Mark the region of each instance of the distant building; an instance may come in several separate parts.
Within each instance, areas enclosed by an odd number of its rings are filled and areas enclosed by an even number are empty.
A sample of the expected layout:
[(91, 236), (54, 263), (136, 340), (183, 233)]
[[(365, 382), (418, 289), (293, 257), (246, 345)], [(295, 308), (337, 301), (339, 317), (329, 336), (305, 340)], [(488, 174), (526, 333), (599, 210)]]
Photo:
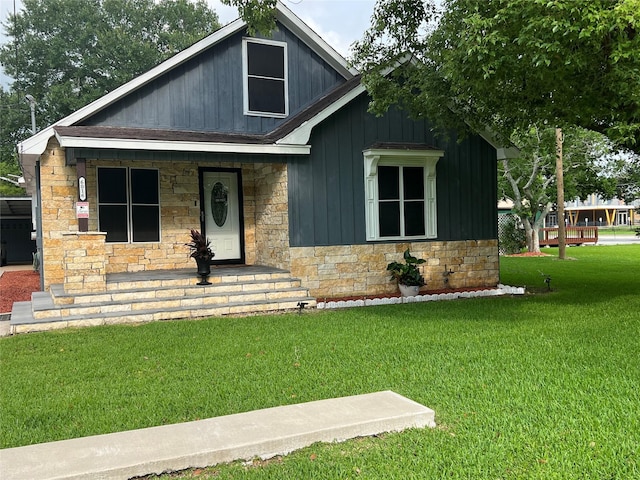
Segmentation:
[[(630, 226), (640, 224), (640, 215), (636, 211), (640, 206), (640, 200), (636, 200), (631, 204), (626, 204), (623, 200), (619, 199), (604, 200), (596, 194), (591, 194), (584, 202), (578, 199), (569, 202), (565, 202), (565, 219), (568, 226)], [(558, 225), (557, 212), (554, 211), (548, 214), (545, 220), (545, 227), (552, 227)]]

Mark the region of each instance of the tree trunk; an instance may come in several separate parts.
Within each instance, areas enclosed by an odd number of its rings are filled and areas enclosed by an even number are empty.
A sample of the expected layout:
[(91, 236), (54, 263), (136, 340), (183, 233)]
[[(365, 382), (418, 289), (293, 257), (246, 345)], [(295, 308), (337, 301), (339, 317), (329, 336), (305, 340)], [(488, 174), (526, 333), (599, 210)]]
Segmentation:
[(564, 190), (563, 167), (563, 156), (562, 145), (563, 141), (562, 130), (561, 128), (556, 128), (556, 172), (557, 194), (558, 233), (559, 259), (566, 259), (566, 234), (564, 216)]
[(532, 228), (532, 238), (531, 247), (529, 251), (531, 252), (540, 253), (540, 249), (539, 236), (540, 226), (536, 225)]
[(530, 252), (540, 253), (539, 236), (539, 226), (534, 221), (533, 225), (528, 218), (524, 218), (522, 221), (526, 235), (527, 249)]

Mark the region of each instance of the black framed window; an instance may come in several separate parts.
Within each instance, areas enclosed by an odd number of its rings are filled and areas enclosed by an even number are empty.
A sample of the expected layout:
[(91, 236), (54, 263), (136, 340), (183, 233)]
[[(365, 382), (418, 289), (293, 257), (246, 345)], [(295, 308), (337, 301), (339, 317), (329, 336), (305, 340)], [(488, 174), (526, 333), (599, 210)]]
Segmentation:
[(243, 43), (245, 80), (244, 87), (244, 106), (246, 114), (282, 117), (288, 115), (287, 72), (286, 43), (261, 40), (253, 40), (245, 39)]
[(379, 166), (377, 179), (378, 185), (378, 205), (379, 237), (402, 237), (425, 236), (425, 208), (424, 167), (388, 166)]
[(99, 229), (107, 233), (106, 242), (159, 242), (160, 235), (159, 172), (155, 169), (130, 168), (122, 167), (99, 167), (97, 172), (98, 188), (98, 211)]

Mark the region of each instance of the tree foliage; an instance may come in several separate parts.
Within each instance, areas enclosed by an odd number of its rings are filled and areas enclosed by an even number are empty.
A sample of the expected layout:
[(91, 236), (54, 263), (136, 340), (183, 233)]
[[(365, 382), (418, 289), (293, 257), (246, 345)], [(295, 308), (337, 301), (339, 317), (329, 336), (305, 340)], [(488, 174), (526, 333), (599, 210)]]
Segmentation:
[(400, 103), (416, 116), (427, 115), (443, 126), (463, 127), (466, 123), (478, 128), (489, 126), (507, 139), (514, 131), (527, 129), (530, 125), (577, 126), (604, 133), (619, 144), (640, 151), (640, 0), (444, 0), (444, 9), (438, 13), (433, 1), (405, 0), (379, 0), (369, 29), (355, 48), (355, 61), (365, 72), (365, 80), (373, 97), (373, 111), (382, 112), (392, 103)]
[[(640, 155), (635, 155), (634, 157), (621, 159), (619, 160), (619, 164), (617, 177), (618, 177), (617, 197), (623, 199), (628, 203), (640, 197)], [(640, 209), (637, 213), (640, 214)]]
[(40, 124), (50, 124), (105, 94), (204, 37), (219, 27), (217, 14), (209, 9), (205, 1), (167, 0), (24, 0), (22, 11), (10, 16), (4, 27), (10, 40), (0, 48), (0, 59), (7, 74), (13, 78), (12, 91), (31, 94), (38, 101), (38, 119)]
[(236, 7), (238, 10), (241, 18), (245, 20), (248, 26), (248, 33), (251, 35), (258, 33), (268, 34), (276, 28), (275, 17), (275, 9), (277, 0), (220, 0), (224, 4)]
[[(20, 100), (16, 94), (5, 90), (0, 85), (0, 177), (11, 178), (9, 175), (21, 175), (16, 149), (16, 145), (19, 140), (26, 137), (30, 131), (28, 129), (30, 125), (30, 110), (26, 102)], [(25, 191), (23, 189), (3, 180), (0, 180), (0, 196), (19, 196), (24, 195)]]

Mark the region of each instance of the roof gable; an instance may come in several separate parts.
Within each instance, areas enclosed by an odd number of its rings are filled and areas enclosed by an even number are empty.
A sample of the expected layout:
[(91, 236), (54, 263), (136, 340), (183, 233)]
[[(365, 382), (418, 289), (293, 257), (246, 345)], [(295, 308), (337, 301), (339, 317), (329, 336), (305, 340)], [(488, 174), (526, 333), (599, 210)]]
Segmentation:
[[(246, 24), (243, 20), (239, 19), (225, 26), (145, 73), (139, 76), (57, 122), (19, 144), (18, 149), (22, 157), (33, 155), (40, 155), (45, 149), (49, 139), (54, 135), (54, 127), (76, 125), (93, 116), (153, 81), (186, 63), (201, 53), (246, 29)], [(351, 78), (358, 72), (354, 69), (349, 67), (347, 61), (287, 8), (278, 1), (276, 8), (276, 20), (288, 29), (347, 80)]]
[(285, 78), (287, 115), (246, 114), (244, 83), (245, 41), (257, 45), (265, 45), (263, 39), (246, 37), (244, 29), (226, 38), (217, 44), (120, 99), (76, 125), (158, 129), (245, 134), (265, 134), (294, 116), (338, 85), (345, 82), (344, 77), (282, 24), (278, 23), (278, 29), (267, 42), (275, 47), (275, 52), (282, 53), (286, 62)]
[(126, 128), (106, 126), (68, 126), (56, 125), (52, 127), (59, 144), (65, 148), (105, 148), (120, 149), (219, 152), (293, 154), (308, 154), (310, 148), (307, 144), (313, 127), (366, 91), (360, 82), (360, 77), (356, 76), (333, 89), (296, 115), (291, 117), (270, 132), (263, 134), (247, 134), (212, 132), (201, 132), (159, 129), (137, 128)]

